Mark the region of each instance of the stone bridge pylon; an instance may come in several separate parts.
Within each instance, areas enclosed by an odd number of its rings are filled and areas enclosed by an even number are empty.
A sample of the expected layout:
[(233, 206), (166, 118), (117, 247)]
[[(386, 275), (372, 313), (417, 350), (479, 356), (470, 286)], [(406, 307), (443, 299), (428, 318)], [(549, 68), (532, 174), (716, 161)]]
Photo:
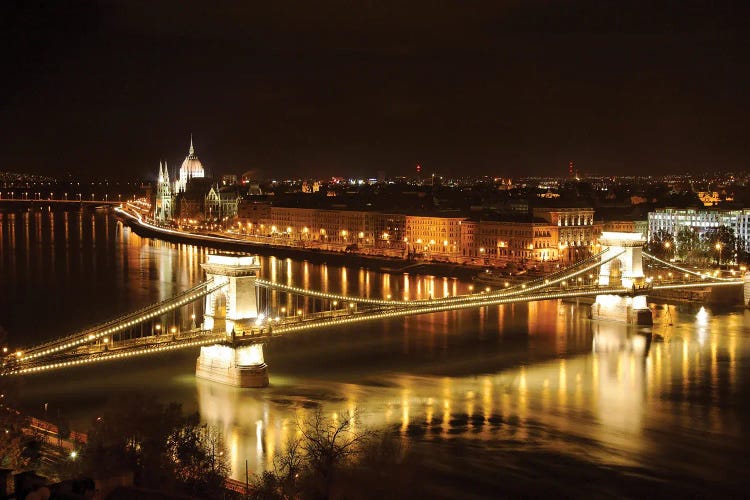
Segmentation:
[(224, 321), (224, 330), (227, 336), (226, 342), (202, 347), (196, 363), (196, 376), (202, 378), (239, 387), (264, 387), (268, 385), (268, 370), (263, 355), (263, 346), (259, 343), (248, 345), (235, 345), (235, 335), (245, 331), (258, 316), (258, 302), (256, 280), (260, 267), (259, 256), (253, 256), (226, 254), (211, 254), (202, 266), (210, 283), (214, 290), (205, 296), (205, 306), (203, 330), (215, 330), (218, 321)]
[(215, 329), (217, 319), (225, 321), (225, 330), (228, 336), (235, 329), (244, 328), (244, 323), (258, 317), (256, 280), (260, 264), (257, 256), (241, 256), (226, 254), (213, 254), (208, 256), (207, 262), (201, 265), (205, 272), (207, 280), (212, 280), (214, 284), (224, 283), (226, 284), (205, 296), (204, 329), (211, 330)]
[(632, 294), (628, 296), (609, 294), (597, 295), (595, 303), (592, 305), (591, 314), (592, 319), (620, 321), (638, 325), (653, 325), (652, 313), (647, 305), (646, 296), (648, 289), (643, 270), (643, 259), (642, 248), (646, 241), (640, 233), (610, 232), (603, 232), (600, 240), (603, 250), (601, 258), (604, 263), (600, 266), (599, 279), (599, 286), (620, 286), (632, 290)]

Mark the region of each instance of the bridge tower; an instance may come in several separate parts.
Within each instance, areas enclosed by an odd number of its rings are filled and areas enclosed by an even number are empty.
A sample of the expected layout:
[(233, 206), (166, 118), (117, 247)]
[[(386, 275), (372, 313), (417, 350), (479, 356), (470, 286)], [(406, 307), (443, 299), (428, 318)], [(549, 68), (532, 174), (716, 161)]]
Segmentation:
[(258, 256), (240, 256), (228, 254), (211, 254), (202, 266), (206, 274), (206, 278), (217, 284), (222, 283), (226, 284), (206, 296), (204, 315), (204, 329), (210, 330), (214, 329), (216, 319), (225, 319), (225, 331), (229, 336), (233, 330), (242, 327), (243, 320), (253, 320), (258, 317), (257, 304), (257, 294), (255, 282), (260, 266)]
[(244, 332), (248, 323), (255, 320), (258, 316), (256, 280), (260, 265), (258, 256), (241, 256), (229, 254), (211, 254), (202, 266), (206, 274), (207, 280), (212, 280), (210, 287), (215, 289), (205, 297), (203, 329), (214, 330), (217, 319), (225, 321), (226, 342), (203, 347), (196, 363), (196, 376), (202, 378), (240, 387), (264, 387), (268, 385), (267, 366), (264, 361), (262, 343), (240, 346), (235, 343), (236, 335)]
[(599, 242), (603, 248), (602, 260), (612, 259), (600, 266), (599, 286), (620, 286), (633, 291), (629, 296), (625, 296), (610, 294), (597, 295), (596, 300), (592, 307), (591, 315), (593, 319), (612, 320), (641, 325), (652, 325), (653, 321), (651, 312), (647, 305), (646, 296), (647, 290), (642, 261), (642, 248), (646, 241), (640, 233), (610, 232), (603, 232)]

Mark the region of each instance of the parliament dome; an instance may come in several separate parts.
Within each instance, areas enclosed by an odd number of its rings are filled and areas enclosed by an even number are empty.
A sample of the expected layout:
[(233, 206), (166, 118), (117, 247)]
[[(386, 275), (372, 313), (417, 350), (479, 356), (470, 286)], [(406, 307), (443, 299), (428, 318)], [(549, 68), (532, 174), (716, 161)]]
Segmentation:
[(188, 180), (194, 178), (201, 178), (205, 177), (205, 170), (201, 162), (195, 152), (192, 136), (191, 136), (189, 152), (182, 164), (179, 170), (179, 176), (177, 180), (177, 191), (184, 191)]

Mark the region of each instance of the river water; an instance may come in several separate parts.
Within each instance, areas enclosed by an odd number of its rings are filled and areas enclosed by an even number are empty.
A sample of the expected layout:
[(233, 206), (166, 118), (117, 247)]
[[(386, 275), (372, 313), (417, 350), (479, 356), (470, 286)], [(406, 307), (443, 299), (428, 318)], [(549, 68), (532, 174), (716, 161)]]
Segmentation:
[[(246, 460), (252, 473), (272, 467), (274, 455), (296, 431), (295, 422), (319, 407), (334, 420), (343, 412), (358, 410), (355, 426), (371, 429), (393, 428), (405, 443), (433, 455), (435, 469), (447, 478), (469, 462), (482, 484), (473, 494), (480, 497), (507, 488), (492, 478), (513, 459), (513, 477), (528, 484), (545, 484), (543, 492), (562, 494), (622, 495), (631, 490), (599, 485), (588, 489), (570, 478), (586, 477), (588, 482), (613, 474), (640, 492), (668, 491), (701, 496), (745, 492), (750, 419), (749, 402), (750, 312), (740, 308), (712, 310), (696, 306), (655, 306), (655, 327), (639, 329), (616, 323), (589, 321), (584, 305), (547, 301), (424, 315), (305, 333), (275, 340), (265, 347), (271, 386), (262, 390), (242, 390), (194, 379), (195, 349), (120, 361), (27, 377), (22, 382), (24, 410), (41, 417), (60, 414), (70, 419), (74, 429), (85, 430), (108, 400), (135, 391), (177, 402), (223, 430), (234, 477), (244, 480)], [(0, 209), (0, 322), (13, 346), (28, 345), (68, 333), (169, 296), (202, 280), (201, 264), (210, 250), (140, 237), (119, 222), (110, 210), (30, 209)], [(312, 288), (382, 297), (388, 294), (418, 298), (467, 292), (469, 283), (450, 278), (383, 274), (363, 269), (262, 257), (263, 277)], [(438, 496), (464, 497), (468, 490), (444, 488)], [(455, 452), (451, 442), (472, 450), (470, 457)]]

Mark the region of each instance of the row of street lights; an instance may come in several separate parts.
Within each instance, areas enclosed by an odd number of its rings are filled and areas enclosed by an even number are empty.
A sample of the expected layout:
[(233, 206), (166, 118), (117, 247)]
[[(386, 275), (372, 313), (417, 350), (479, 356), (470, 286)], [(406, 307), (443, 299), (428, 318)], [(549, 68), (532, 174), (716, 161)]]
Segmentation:
[[(45, 199), (42, 192), (26, 192), (6, 191), (4, 192), (0, 191), (0, 200), (4, 199), (15, 200), (25, 200), (52, 201), (56, 200), (55, 193), (50, 192), (48, 198)], [(105, 193), (102, 198), (98, 199), (105, 201), (109, 201), (109, 194)], [(63, 195), (62, 200), (67, 201), (69, 200), (69, 195), (66, 191)], [(82, 193), (77, 193), (76, 195), (78, 200), (82, 202)], [(91, 200), (96, 200), (96, 194), (91, 192), (90, 196)], [(118, 193), (117, 197), (118, 201), (122, 201), (122, 195)], [(20, 198), (15, 198), (17, 193)]]

